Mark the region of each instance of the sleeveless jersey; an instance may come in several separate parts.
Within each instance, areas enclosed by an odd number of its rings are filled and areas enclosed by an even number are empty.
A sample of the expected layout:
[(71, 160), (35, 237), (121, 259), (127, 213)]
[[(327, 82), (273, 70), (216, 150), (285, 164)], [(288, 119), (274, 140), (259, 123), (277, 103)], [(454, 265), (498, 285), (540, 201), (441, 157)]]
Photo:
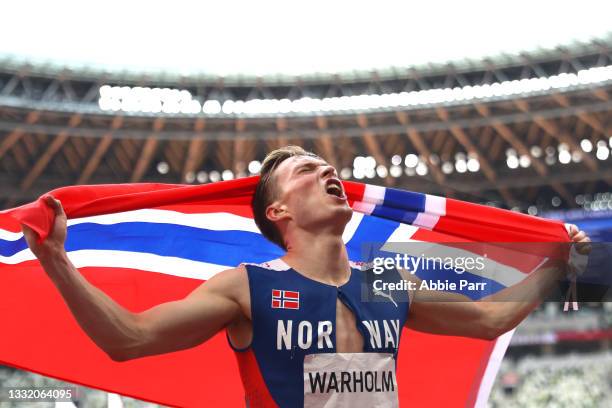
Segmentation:
[[(344, 405), (348, 401), (364, 401), (364, 395), (391, 392), (398, 393), (395, 375), (396, 360), (402, 330), (407, 317), (409, 305), (407, 295), (401, 299), (394, 293), (374, 291), (371, 282), (372, 272), (352, 267), (348, 283), (338, 287), (315, 281), (297, 272), (280, 259), (259, 265), (245, 264), (248, 276), (251, 302), (253, 337), (250, 346), (244, 349), (233, 348), (236, 354), (245, 391), (246, 405), (250, 407), (273, 406), (290, 407)], [(364, 345), (363, 353), (336, 353), (336, 302), (338, 298), (355, 316), (357, 328), (363, 337)], [(385, 271), (396, 274), (386, 281), (400, 279), (396, 271)], [(377, 406), (377, 402), (370, 402), (368, 406)], [(390, 406), (383, 401), (381, 405)]]

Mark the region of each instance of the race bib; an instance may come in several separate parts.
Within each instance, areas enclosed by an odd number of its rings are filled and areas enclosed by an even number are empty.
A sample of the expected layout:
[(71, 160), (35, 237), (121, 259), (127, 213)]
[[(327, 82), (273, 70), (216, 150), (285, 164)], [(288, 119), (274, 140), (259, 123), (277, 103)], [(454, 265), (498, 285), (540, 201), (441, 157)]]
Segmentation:
[(395, 361), (392, 354), (388, 353), (322, 353), (306, 355), (304, 361), (304, 407), (399, 407), (395, 367)]

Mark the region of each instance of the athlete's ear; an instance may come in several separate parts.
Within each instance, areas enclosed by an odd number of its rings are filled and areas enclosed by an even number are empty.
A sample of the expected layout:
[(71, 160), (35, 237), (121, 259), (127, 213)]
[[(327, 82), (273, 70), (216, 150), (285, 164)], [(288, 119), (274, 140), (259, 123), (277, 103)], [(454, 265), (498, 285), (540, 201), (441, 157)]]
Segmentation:
[(287, 206), (277, 201), (275, 201), (266, 208), (266, 216), (270, 221), (276, 222), (289, 217), (290, 215), (287, 209)]

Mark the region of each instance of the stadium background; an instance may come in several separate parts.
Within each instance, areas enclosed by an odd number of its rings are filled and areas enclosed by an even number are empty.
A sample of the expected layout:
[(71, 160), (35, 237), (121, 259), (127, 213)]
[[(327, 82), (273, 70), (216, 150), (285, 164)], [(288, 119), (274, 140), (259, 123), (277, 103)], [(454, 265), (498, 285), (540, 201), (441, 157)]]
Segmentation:
[[(484, 57), (331, 72), (310, 68), (299, 74), (276, 72), (266, 74), (198, 72), (185, 74), (178, 71), (110, 68), (96, 63), (71, 64), (63, 60), (41, 59), (0, 49), (0, 208), (10, 208), (33, 200), (45, 192), (64, 185), (137, 182), (206, 183), (257, 174), (264, 153), (282, 145), (296, 144), (320, 154), (337, 168), (342, 178), (457, 198), (536, 215), (567, 220), (584, 227), (596, 241), (612, 239), (612, 38), (610, 32), (551, 46), (491, 54)], [(546, 303), (520, 325), (509, 348), (490, 399), (490, 406), (606, 406), (612, 399), (612, 303), (582, 304), (579, 312), (563, 313), (559, 304)], [(52, 380), (7, 368), (0, 368), (1, 384), (55, 384)], [(107, 405), (106, 393), (86, 390), (78, 406)], [(111, 395), (111, 404), (130, 406), (152, 405)]]

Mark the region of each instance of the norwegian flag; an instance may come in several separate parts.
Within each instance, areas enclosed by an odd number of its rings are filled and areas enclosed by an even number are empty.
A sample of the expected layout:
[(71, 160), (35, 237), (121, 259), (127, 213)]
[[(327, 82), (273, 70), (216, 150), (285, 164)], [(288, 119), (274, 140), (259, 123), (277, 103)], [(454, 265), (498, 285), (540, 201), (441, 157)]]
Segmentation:
[[(129, 184), (63, 187), (51, 193), (62, 202), (69, 219), (66, 249), (71, 260), (87, 279), (129, 310), (142, 311), (161, 303), (181, 299), (217, 273), (242, 263), (264, 263), (281, 257), (285, 251), (262, 237), (253, 219), (250, 203), (258, 178), (252, 177), (201, 185)], [(0, 327), (7, 328), (0, 334), (0, 364), (9, 365), (65, 380), (165, 405), (185, 407), (218, 406), (244, 406), (242, 385), (233, 353), (228, 346), (225, 333), (220, 333), (202, 345), (188, 350), (119, 363), (111, 360), (85, 334), (71, 315), (65, 303), (27, 246), (19, 225), (23, 221), (45, 238), (53, 224), (53, 212), (40, 200), (24, 206), (0, 212)], [(430, 243), (485, 242), (567, 242), (569, 238), (562, 223), (447, 198), (345, 181), (345, 190), (354, 213), (342, 236), (351, 261), (362, 261), (363, 243), (423, 242)], [(397, 364), (400, 402), (404, 406), (484, 407), (512, 332), (494, 341), (435, 335), (405, 329)], [(489, 282), (498, 290), (528, 275), (518, 268), (507, 282)], [(525, 259), (489, 256), (489, 260), (512, 267)], [(284, 293), (277, 299), (299, 307), (299, 293), (294, 300)]]
[(299, 309), (299, 291), (280, 290), (274, 289), (272, 291), (272, 308), (281, 309)]

